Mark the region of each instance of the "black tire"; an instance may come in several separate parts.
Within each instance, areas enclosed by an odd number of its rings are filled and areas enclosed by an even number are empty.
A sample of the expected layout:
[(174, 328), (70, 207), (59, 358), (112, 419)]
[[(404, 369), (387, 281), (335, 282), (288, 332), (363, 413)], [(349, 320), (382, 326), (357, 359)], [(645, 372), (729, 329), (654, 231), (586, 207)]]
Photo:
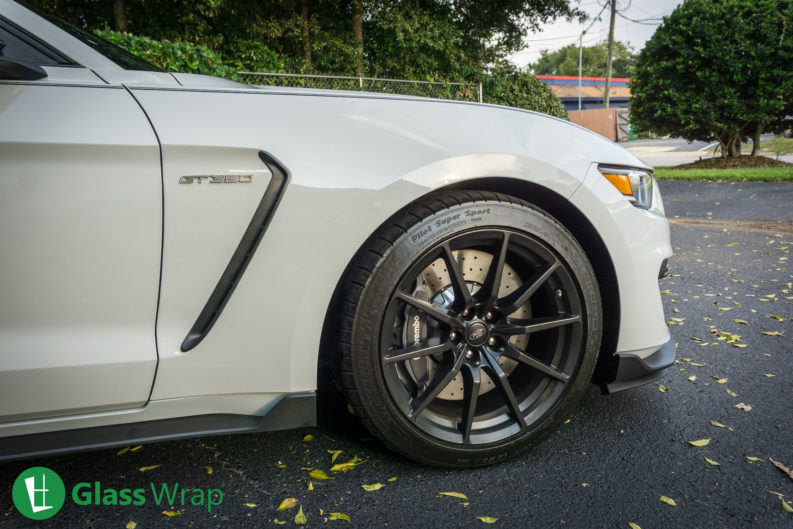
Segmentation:
[(498, 462), (523, 452), (552, 432), (573, 410), (590, 382), (600, 346), (602, 320), (600, 295), (594, 272), (581, 246), (561, 224), (541, 210), (521, 200), (501, 194), (457, 190), (429, 196), (393, 216), (363, 245), (343, 280), (336, 334), (342, 386), (355, 412), (371, 432), (395, 450), (419, 462), (452, 467), (470, 467)]

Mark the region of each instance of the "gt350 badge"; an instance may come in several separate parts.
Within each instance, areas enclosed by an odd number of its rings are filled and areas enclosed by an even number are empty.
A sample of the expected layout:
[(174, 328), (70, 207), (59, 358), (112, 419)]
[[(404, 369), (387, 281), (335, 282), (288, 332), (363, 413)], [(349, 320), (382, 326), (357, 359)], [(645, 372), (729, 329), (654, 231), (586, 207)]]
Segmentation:
[(252, 183), (253, 175), (249, 174), (243, 174), (239, 175), (206, 175), (184, 176), (180, 177), (179, 182), (181, 184), (201, 183), (207, 181), (210, 183)]

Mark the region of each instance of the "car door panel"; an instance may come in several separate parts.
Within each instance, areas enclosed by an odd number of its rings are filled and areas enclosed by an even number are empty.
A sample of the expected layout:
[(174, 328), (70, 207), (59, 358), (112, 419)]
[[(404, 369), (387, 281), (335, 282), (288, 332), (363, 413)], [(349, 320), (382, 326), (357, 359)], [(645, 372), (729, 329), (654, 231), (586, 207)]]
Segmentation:
[[(157, 359), (154, 331), (158, 293), (162, 234), (162, 192), (158, 141), (144, 113), (125, 89), (83, 79), (85, 86), (57, 83), (59, 68), (53, 68), (50, 79), (28, 84), (0, 81), (0, 296), (0, 361), (0, 420), (20, 420), (100, 410), (136, 407), (147, 402), (156, 368)], [(60, 76), (74, 78), (77, 71), (90, 76), (90, 72), (82, 68)]]

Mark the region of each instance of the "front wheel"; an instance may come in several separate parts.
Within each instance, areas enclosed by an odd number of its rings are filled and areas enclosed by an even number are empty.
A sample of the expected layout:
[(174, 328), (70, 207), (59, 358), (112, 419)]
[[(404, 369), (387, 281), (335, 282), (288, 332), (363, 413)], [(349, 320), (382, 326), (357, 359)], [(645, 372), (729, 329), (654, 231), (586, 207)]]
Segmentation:
[(359, 252), (344, 279), (337, 331), (342, 385), (357, 414), (372, 433), (399, 452), (418, 461), (445, 466), (466, 467), (497, 462), (522, 452), (551, 432), (572, 411), (590, 381), (599, 349), (602, 323), (600, 295), (593, 270), (579, 244), (561, 224), (542, 211), (518, 199), (500, 194), (472, 192), (452, 192), (430, 196), (394, 216), (373, 235)]

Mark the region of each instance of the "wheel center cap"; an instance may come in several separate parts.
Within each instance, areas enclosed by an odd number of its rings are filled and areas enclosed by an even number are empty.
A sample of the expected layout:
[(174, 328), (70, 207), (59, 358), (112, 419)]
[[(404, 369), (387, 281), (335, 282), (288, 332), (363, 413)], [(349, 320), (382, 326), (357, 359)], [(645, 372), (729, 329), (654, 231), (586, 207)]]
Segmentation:
[(478, 347), (483, 345), (489, 340), (489, 329), (487, 325), (481, 321), (474, 321), (469, 323), (466, 329), (466, 342), (471, 346)]

